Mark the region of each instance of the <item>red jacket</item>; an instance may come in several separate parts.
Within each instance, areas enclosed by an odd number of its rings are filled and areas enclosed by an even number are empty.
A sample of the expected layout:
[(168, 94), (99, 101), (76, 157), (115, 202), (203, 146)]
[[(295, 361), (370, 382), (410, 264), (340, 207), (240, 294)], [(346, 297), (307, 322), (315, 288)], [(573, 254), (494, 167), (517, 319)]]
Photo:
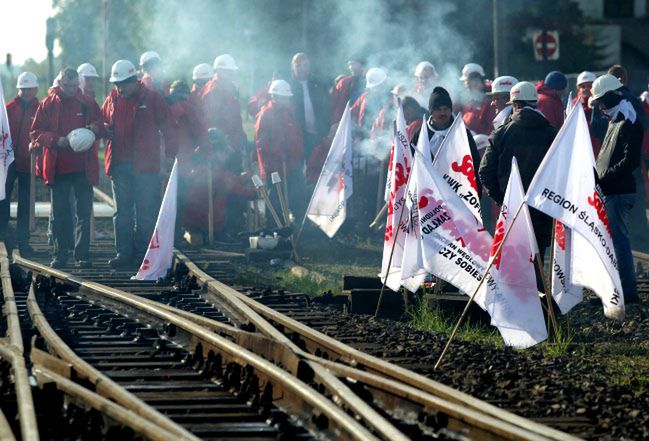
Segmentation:
[(148, 89), (140, 82), (132, 97), (126, 98), (120, 97), (117, 89), (111, 90), (102, 107), (102, 112), (109, 128), (113, 131), (112, 139), (106, 144), (105, 166), (106, 174), (110, 176), (111, 167), (113, 163), (125, 163), (132, 162), (134, 172), (155, 173), (160, 173), (160, 162), (161, 132), (164, 138), (167, 134), (169, 115), (169, 108), (163, 97), (157, 92)]
[(558, 91), (547, 86), (541, 81), (539, 81), (536, 86), (538, 93), (538, 102), (537, 106), (538, 110), (542, 112), (551, 125), (558, 129), (562, 126), (564, 119), (564, 112), (565, 110)]
[(363, 78), (351, 76), (344, 76), (336, 85), (332, 93), (331, 98), (332, 112), (331, 123), (334, 124), (340, 121), (346, 105), (349, 100), (351, 107), (359, 97), (363, 91), (361, 87)]
[(260, 174), (263, 180), (273, 172), (280, 172), (283, 176), (283, 161), (286, 162), (287, 173), (299, 166), (303, 160), (304, 152), (303, 135), (291, 108), (287, 106), (279, 106), (271, 101), (261, 109), (257, 116), (255, 127), (255, 138)]
[(332, 144), (333, 138), (327, 135), (320, 144), (313, 148), (306, 165), (306, 181), (310, 183), (316, 183), (321, 173), (323, 166)]
[(145, 87), (146, 87), (150, 90), (158, 92), (164, 96), (168, 96), (170, 91), (170, 86), (168, 82), (164, 80), (157, 80), (153, 78), (150, 74), (146, 73), (142, 76), (141, 80)]
[(95, 101), (78, 90), (74, 97), (64, 97), (61, 88), (57, 86), (52, 89), (39, 105), (31, 129), (31, 138), (42, 148), (41, 157), (37, 162), (36, 174), (42, 178), (48, 186), (54, 184), (56, 175), (80, 172), (85, 172), (88, 182), (92, 185), (98, 184), (99, 176), (97, 142), (87, 152), (77, 153), (69, 148), (58, 148), (56, 144), (60, 138), (65, 136), (72, 130), (94, 124), (101, 130), (103, 126), (103, 122), (99, 107)]
[(263, 106), (270, 102), (270, 94), (268, 93), (269, 85), (259, 89), (256, 94), (251, 97), (248, 102), (247, 107), (248, 114), (253, 118), (255, 118)]
[[(214, 165), (212, 178), (213, 184), (213, 223), (214, 231), (218, 233), (223, 230), (227, 208), (228, 196), (233, 195), (239, 196), (249, 199), (254, 199), (255, 193), (251, 186), (249, 177), (234, 174), (216, 165)], [(187, 201), (183, 218), (183, 226), (191, 231), (208, 231), (208, 196), (206, 163), (192, 171), (192, 178), (190, 182)]]
[(201, 146), (206, 149), (210, 148), (207, 130), (198, 114), (196, 107), (191, 101), (178, 101), (170, 106), (170, 118), (168, 130), (167, 145), (166, 153), (170, 157), (174, 156), (178, 159), (179, 173), (183, 176), (189, 176), (192, 166), (192, 154), (197, 146)]
[(463, 106), (462, 113), (462, 118), (467, 128), (477, 134), (490, 135), (493, 130), (493, 120), (496, 115), (496, 110), (491, 104), (491, 98), (485, 95), (481, 103), (468, 103)]
[(414, 135), (420, 133), (423, 122), (423, 118), (417, 118), (407, 125), (406, 129), (406, 133), (408, 137), (409, 142), (412, 142)]
[(218, 74), (203, 87), (200, 94), (203, 114), (205, 123), (208, 128), (214, 127), (222, 131), (232, 148), (236, 151), (241, 151), (246, 141), (246, 136), (243, 130), (241, 114), (241, 106), (238, 98), (236, 94), (236, 90), (232, 82), (219, 78)]
[(30, 137), (30, 131), (39, 103), (36, 97), (26, 104), (20, 97), (16, 97), (13, 101), (9, 102), (6, 106), (10, 130), (14, 147), (15, 160), (14, 162), (16, 171), (21, 172), (30, 173), (31, 161), (29, 149)]

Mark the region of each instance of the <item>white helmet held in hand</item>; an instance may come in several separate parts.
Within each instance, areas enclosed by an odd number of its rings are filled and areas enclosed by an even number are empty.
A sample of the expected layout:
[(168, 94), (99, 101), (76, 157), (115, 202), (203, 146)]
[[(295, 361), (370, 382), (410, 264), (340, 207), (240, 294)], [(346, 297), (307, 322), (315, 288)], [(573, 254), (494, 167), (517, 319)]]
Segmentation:
[(142, 54), (139, 61), (140, 65), (140, 66), (144, 66), (147, 63), (153, 60), (161, 61), (161, 57), (160, 56), (157, 52), (153, 51), (147, 51)]
[(470, 75), (476, 73), (480, 75), (481, 77), (485, 77), (485, 73), (483, 67), (478, 64), (474, 63), (468, 63), (463, 67), (462, 72), (460, 79), (460, 81), (464, 81), (468, 79)]
[(214, 76), (214, 70), (209, 64), (205, 63), (200, 63), (202, 64), (196, 65), (193, 69), (192, 76), (192, 80), (197, 81), (195, 80), (210, 79)]
[(130, 61), (126, 60), (119, 60), (114, 63), (111, 69), (111, 75), (109, 81), (114, 83), (123, 81), (127, 79), (137, 75), (136, 67)]
[(213, 69), (220, 69), (231, 70), (235, 71), (239, 69), (235, 62), (234, 58), (229, 54), (224, 54), (216, 57), (213, 64)]
[(290, 85), (284, 80), (274, 80), (271, 84), (268, 91), (269, 95), (273, 95), (289, 97), (293, 96)]
[(92, 64), (88, 63), (83, 63), (78, 67), (77, 72), (80, 77), (94, 77), (99, 78), (99, 76), (95, 68)]
[(521, 101), (525, 101), (534, 102), (538, 101), (538, 93), (535, 87), (531, 82), (524, 81), (518, 83), (511, 89), (510, 94), (510, 102)]
[(576, 84), (578, 85), (589, 82), (593, 82), (596, 80), (596, 76), (594, 73), (587, 71), (583, 71), (585, 72), (580, 73), (577, 79)]
[(24, 72), (19, 75), (17, 82), (17, 89), (29, 88), (33, 88), (38, 87), (38, 80), (36, 75), (30, 72)]
[(383, 83), (387, 79), (387, 75), (383, 69), (374, 67), (376, 68), (371, 68), (367, 71), (366, 76), (366, 88), (371, 89), (376, 87)]
[(609, 74), (606, 74), (599, 77), (593, 82), (592, 91), (592, 100), (596, 100), (602, 98), (607, 92), (614, 91), (618, 89), (623, 86), (620, 80), (614, 76)]
[(511, 89), (519, 82), (515, 77), (511, 76), (500, 76), (493, 80), (491, 94), (504, 93), (510, 93)]
[(87, 151), (91, 148), (95, 140), (95, 136), (93, 132), (86, 128), (78, 128), (71, 131), (67, 136), (68, 141), (72, 150), (78, 153)]

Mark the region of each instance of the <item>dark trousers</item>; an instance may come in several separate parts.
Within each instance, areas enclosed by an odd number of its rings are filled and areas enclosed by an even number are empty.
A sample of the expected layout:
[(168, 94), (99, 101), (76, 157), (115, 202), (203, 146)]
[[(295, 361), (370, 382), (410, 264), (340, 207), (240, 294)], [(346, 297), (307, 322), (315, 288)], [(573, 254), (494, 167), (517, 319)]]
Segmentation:
[(15, 165), (13, 162), (8, 168), (5, 189), (6, 198), (0, 202), (0, 234), (6, 239), (10, 217), (10, 208), (11, 196), (16, 180), (18, 181), (17, 227), (16, 232), (16, 241), (19, 247), (27, 246), (30, 237), (29, 226), (29, 206), (30, 184), (30, 173), (26, 172), (19, 172), (15, 170)]
[[(85, 173), (72, 173), (70, 174), (57, 175), (54, 184), (50, 186), (51, 206), (51, 222), (54, 241), (54, 248), (56, 256), (66, 259), (69, 251), (74, 249), (74, 256), (76, 260), (89, 260), (90, 228), (93, 193), (92, 188), (87, 179)], [(76, 215), (76, 224), (73, 222)], [(73, 198), (71, 207), (71, 194)]]
[(160, 206), (160, 178), (158, 173), (134, 173), (132, 163), (112, 164), (112, 186), (115, 211), (113, 218), (115, 238), (116, 253), (128, 259), (145, 253), (152, 235)]

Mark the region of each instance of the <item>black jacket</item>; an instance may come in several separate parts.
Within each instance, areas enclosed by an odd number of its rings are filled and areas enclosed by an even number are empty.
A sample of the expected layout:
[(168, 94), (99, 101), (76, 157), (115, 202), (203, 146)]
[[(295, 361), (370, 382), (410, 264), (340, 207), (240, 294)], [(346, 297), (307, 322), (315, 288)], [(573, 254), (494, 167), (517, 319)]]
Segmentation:
[(610, 122), (596, 162), (596, 166), (599, 184), (604, 195), (635, 193), (636, 189), (635, 182), (632, 172), (640, 165), (641, 151), (643, 136), (643, 129), (639, 119), (632, 123), (621, 115), (614, 121)]
[[(316, 134), (319, 140), (323, 139), (327, 134), (330, 128), (331, 105), (328, 90), (325, 84), (313, 76), (309, 76), (307, 80), (307, 86), (309, 90), (309, 94), (313, 108), (315, 119)], [(293, 95), (292, 100), (295, 110), (295, 115), (302, 130), (306, 135), (304, 103), (304, 97), (302, 83), (294, 78), (292, 78), (290, 84)]]
[[(473, 165), (474, 163), (474, 171), (476, 175), (476, 181), (478, 189), (478, 195), (481, 196), (482, 194), (482, 185), (479, 178), (477, 174), (480, 167), (480, 163), (481, 159), (474, 139), (469, 129), (467, 129), (467, 134)], [(410, 143), (411, 150), (411, 154), (414, 155), (415, 148), (418, 142), (419, 135), (419, 131), (414, 133)], [(435, 133), (431, 129), (432, 124), (431, 123), (430, 117), (427, 119), (426, 130), (430, 141)], [(434, 158), (431, 154), (431, 162)], [(453, 117), (451, 117), (451, 124), (453, 121)], [(428, 112), (424, 113), (428, 115)]]
[(558, 132), (541, 113), (527, 107), (512, 115), (510, 122), (495, 130), (491, 135), (480, 165), (479, 174), (480, 179), (489, 196), (498, 204), (502, 204), (511, 169), (512, 158), (516, 157), (525, 191)]

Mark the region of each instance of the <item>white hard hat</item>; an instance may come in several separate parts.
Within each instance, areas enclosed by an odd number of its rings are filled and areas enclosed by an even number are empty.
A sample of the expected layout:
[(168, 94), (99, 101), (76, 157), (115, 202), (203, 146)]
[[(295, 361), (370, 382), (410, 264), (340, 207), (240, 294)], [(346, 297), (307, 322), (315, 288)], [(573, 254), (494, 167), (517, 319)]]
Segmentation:
[(30, 72), (24, 72), (19, 75), (17, 82), (17, 88), (21, 89), (22, 88), (33, 88), (38, 87), (38, 80), (36, 75)]
[(593, 82), (592, 91), (592, 99), (595, 100), (599, 99), (604, 96), (607, 92), (614, 91), (618, 89), (623, 86), (619, 79), (614, 76), (609, 74), (606, 74), (599, 77)]
[(113, 65), (111, 69), (111, 75), (109, 81), (114, 83), (116, 82), (120, 82), (137, 75), (136, 67), (130, 61), (126, 60), (117, 60)]
[(95, 136), (93, 132), (86, 128), (78, 128), (71, 131), (67, 136), (70, 146), (74, 152), (84, 152), (90, 149), (93, 144), (95, 140)]
[(468, 63), (463, 67), (462, 72), (460, 79), (460, 81), (463, 81), (467, 79), (471, 74), (476, 73), (483, 77), (485, 76), (485, 73), (483, 67), (478, 64), (474, 63)]
[(289, 97), (293, 96), (290, 85), (284, 80), (274, 80), (271, 84), (268, 91), (269, 95), (273, 95)]
[(515, 77), (511, 76), (500, 76), (493, 80), (491, 87), (491, 94), (502, 93), (509, 93), (513, 87), (515, 85), (519, 82)]
[(486, 148), (489, 145), (488, 136), (483, 134), (477, 134), (473, 136), (475, 142), (478, 150), (482, 150)]
[(60, 81), (62, 78), (62, 76), (60, 71), (54, 79), (52, 85), (52, 87), (56, 87), (60, 86)]
[(222, 69), (231, 70), (235, 71), (239, 69), (235, 62), (234, 58), (229, 54), (224, 54), (216, 57), (213, 64), (213, 69)]
[(436, 70), (433, 64), (428, 61), (421, 61), (416, 67), (414, 75), (417, 77), (423, 76), (422, 75), (426, 69), (432, 72), (432, 77), (437, 77), (438, 75)]
[(538, 101), (538, 93), (535, 87), (531, 82), (524, 81), (520, 82), (513, 86), (510, 92), (510, 102), (521, 101)]
[(585, 72), (580, 73), (577, 79), (577, 80), (576, 84), (579, 85), (588, 82), (593, 82), (596, 80), (596, 76), (594, 73), (587, 71), (583, 71)]
[(209, 64), (205, 63), (200, 63), (202, 64), (196, 65), (193, 69), (192, 76), (192, 80), (209, 79), (214, 75), (214, 70)]
[(99, 76), (95, 68), (92, 64), (88, 63), (83, 63), (78, 67), (77, 72), (80, 77), (96, 77), (98, 78)]
[(145, 51), (141, 56), (139, 62), (140, 66), (144, 66), (147, 63), (153, 60), (156, 60), (161, 61), (161, 57), (160, 56), (157, 52), (153, 51)]
[(383, 83), (387, 79), (387, 75), (383, 69), (374, 67), (376, 68), (371, 68), (367, 71), (366, 76), (366, 88), (371, 89), (376, 87)]

